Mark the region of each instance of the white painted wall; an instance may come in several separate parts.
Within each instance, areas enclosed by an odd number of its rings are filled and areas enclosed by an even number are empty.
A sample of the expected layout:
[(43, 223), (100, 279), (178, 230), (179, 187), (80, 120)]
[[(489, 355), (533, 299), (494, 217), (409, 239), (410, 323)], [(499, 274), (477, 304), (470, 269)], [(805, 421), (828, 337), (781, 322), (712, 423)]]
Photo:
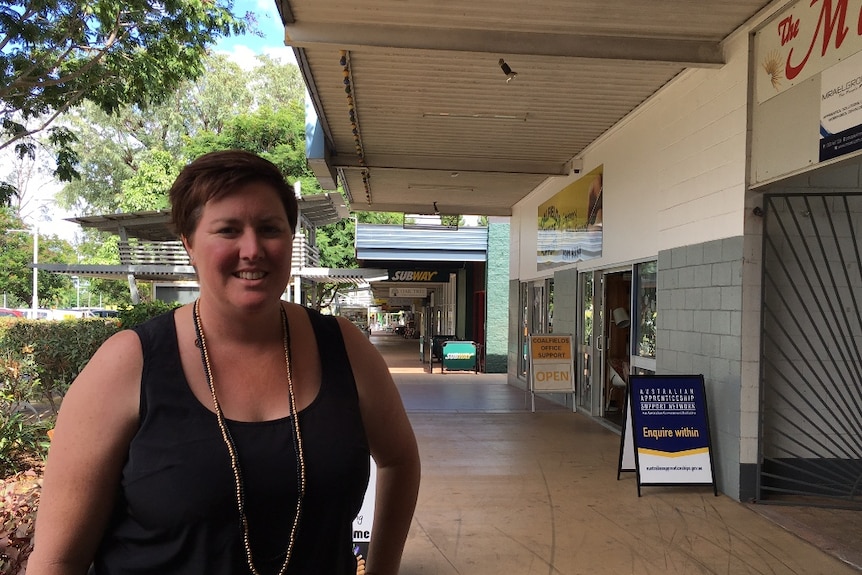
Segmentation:
[[(580, 269), (599, 268), (656, 257), (659, 251), (743, 234), (743, 223), (746, 159), (748, 36), (742, 32), (726, 44), (727, 64), (718, 70), (692, 70), (684, 72), (589, 148), (583, 156), (584, 175), (600, 165), (604, 167), (603, 227), (603, 258), (580, 263)], [(554, 270), (536, 271), (537, 207), (578, 177), (550, 178), (513, 208), (511, 276), (526, 280), (551, 277)]]

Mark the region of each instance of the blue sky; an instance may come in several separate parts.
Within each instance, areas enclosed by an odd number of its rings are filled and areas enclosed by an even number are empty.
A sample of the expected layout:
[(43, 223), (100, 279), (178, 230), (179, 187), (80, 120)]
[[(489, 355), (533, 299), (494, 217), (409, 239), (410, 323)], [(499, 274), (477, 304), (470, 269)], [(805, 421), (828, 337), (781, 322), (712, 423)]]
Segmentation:
[(252, 12), (256, 15), (258, 27), (263, 36), (248, 34), (242, 36), (223, 38), (215, 46), (215, 50), (230, 54), (232, 58), (240, 64), (246, 66), (252, 64), (255, 55), (266, 53), (295, 63), (291, 48), (284, 46), (284, 29), (281, 23), (276, 6), (275, 0), (234, 0), (233, 10), (236, 15), (241, 16), (248, 12)]

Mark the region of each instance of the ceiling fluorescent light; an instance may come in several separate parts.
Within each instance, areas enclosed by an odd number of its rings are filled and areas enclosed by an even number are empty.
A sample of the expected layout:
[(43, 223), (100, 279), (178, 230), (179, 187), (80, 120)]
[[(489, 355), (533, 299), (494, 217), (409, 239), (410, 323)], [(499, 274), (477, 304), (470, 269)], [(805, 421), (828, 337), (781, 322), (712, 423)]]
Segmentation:
[(527, 122), (527, 114), (508, 115), (506, 114), (479, 113), (460, 113), (438, 112), (423, 112), (422, 117), (427, 118), (456, 119), (463, 119), (470, 120), (474, 119), (487, 120), (510, 121)]
[(473, 192), (475, 188), (467, 186), (435, 185), (433, 184), (408, 184), (408, 190), (412, 190), (427, 191), (432, 190), (437, 191), (460, 192)]

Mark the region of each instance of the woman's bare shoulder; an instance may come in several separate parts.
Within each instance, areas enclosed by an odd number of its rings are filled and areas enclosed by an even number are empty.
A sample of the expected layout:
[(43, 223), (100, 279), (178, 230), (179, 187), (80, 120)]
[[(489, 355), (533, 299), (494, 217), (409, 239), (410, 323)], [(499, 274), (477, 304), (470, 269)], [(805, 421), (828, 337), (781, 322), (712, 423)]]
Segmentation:
[(130, 329), (124, 329), (111, 336), (103, 343), (92, 357), (87, 367), (92, 363), (103, 364), (99, 366), (114, 370), (122, 370), (139, 367), (143, 361), (143, 355), (140, 338), (136, 332)]
[(133, 330), (123, 330), (109, 337), (94, 354), (72, 384), (63, 401), (63, 405), (75, 405), (82, 408), (96, 398), (100, 398), (98, 404), (123, 409), (124, 413), (137, 414), (143, 361), (143, 356), (140, 339)]

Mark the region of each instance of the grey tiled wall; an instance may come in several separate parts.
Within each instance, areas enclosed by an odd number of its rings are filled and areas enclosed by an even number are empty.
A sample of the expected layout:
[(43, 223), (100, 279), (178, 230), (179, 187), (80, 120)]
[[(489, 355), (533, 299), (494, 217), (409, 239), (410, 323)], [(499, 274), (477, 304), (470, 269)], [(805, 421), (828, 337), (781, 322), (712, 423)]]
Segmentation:
[(742, 355), (743, 236), (738, 236), (659, 252), (658, 262), (657, 373), (662, 374), (703, 374), (705, 382), (717, 483), (720, 490), (734, 497), (739, 497), (740, 443), (740, 411)]

